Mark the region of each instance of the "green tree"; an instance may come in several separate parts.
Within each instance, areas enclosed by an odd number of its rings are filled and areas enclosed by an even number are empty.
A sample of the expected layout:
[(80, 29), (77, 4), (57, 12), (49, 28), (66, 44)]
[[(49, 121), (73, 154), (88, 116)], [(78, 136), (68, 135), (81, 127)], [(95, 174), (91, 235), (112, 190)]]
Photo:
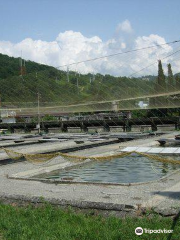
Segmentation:
[[(155, 85), (154, 90), (154, 94), (164, 93), (166, 90), (166, 82), (164, 72), (162, 66), (161, 60), (159, 60), (158, 63), (158, 74)], [(157, 106), (158, 107), (162, 106), (163, 108), (166, 104), (167, 106), (167, 101), (165, 97), (152, 97), (154, 98), (150, 98), (150, 106), (153, 108)], [(153, 116), (156, 116), (158, 111), (160, 116), (164, 116), (167, 115), (167, 109), (152, 109), (149, 114)]]
[(158, 63), (158, 74), (156, 88), (155, 90), (159, 93), (160, 92), (164, 92), (166, 89), (166, 84), (164, 72), (162, 66), (161, 60), (159, 60)]
[(166, 66), (168, 67), (168, 71), (167, 86), (167, 90), (169, 91), (173, 91), (174, 89), (174, 78), (173, 73), (171, 68), (171, 64), (170, 63)]
[(180, 76), (178, 75), (175, 76), (175, 81), (176, 89), (179, 90), (180, 90)]

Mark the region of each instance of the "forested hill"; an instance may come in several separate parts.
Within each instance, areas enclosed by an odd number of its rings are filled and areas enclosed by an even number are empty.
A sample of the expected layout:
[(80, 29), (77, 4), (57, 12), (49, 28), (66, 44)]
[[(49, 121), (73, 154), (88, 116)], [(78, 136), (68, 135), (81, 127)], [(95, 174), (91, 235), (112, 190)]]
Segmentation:
[[(16, 76), (20, 75), (20, 59), (18, 58), (10, 57), (6, 55), (4, 55), (0, 53), (0, 79), (6, 78), (12, 76)], [(26, 63), (25, 61), (26, 69), (27, 73), (30, 73), (39, 71), (48, 70), (54, 69), (55, 68), (46, 65), (35, 63), (37, 62), (28, 61)]]
[(30, 61), (26, 61), (26, 67), (24, 76), (20, 76), (20, 71), (19, 58), (15, 58), (0, 54), (0, 94), (1, 100), (4, 105), (9, 102), (16, 106), (18, 103), (37, 102), (37, 92), (41, 93), (41, 102), (48, 102), (50, 103), (57, 102), (65, 104), (73, 104), (81, 102), (94, 101), (98, 100), (102, 101), (107, 100), (111, 100), (146, 95), (151, 94), (154, 90), (154, 85), (156, 81), (156, 77), (150, 76), (146, 76), (139, 78), (116, 77), (108, 75), (97, 74), (93, 76), (92, 74), (78, 74), (72, 71), (69, 72), (69, 82), (65, 71), (58, 70), (53, 67), (40, 64)]

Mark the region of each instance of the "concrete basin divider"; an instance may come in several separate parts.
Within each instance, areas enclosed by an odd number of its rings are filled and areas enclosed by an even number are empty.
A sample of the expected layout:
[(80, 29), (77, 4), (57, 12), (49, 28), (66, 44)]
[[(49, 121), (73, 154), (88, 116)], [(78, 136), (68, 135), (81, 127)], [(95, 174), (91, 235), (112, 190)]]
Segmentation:
[(11, 202), (17, 201), (18, 203), (23, 202), (30, 202), (36, 204), (42, 204), (46, 202), (48, 202), (52, 204), (53, 205), (57, 205), (66, 207), (70, 206), (75, 208), (84, 209), (95, 209), (100, 210), (119, 211), (123, 211), (127, 212), (134, 211), (138, 208), (136, 205), (122, 204), (108, 203), (102, 202), (82, 201), (68, 200), (64, 199), (50, 198), (34, 197), (30, 197), (22, 195), (0, 195), (0, 199), (3, 203), (3, 201), (7, 202)]
[[(45, 151), (39, 150), (33, 153), (36, 154), (46, 154), (58, 152), (58, 151), (64, 153), (68, 153), (80, 150), (88, 149), (111, 144), (119, 143), (119, 141), (118, 139), (115, 139), (111, 140), (99, 141), (92, 143), (85, 143), (72, 146), (63, 148), (60, 146), (55, 149), (54, 149), (51, 151), (43, 150)], [(24, 161), (24, 159), (16, 160), (11, 159), (8, 157), (0, 160), (0, 165), (6, 164), (13, 163), (21, 161)]]
[[(45, 172), (53, 171), (57, 170), (58, 163), (53, 162), (50, 166), (37, 167), (29, 164), (21, 163), (9, 166), (2, 166), (1, 173), (1, 187), (0, 200), (6, 203), (15, 202), (20, 205), (30, 203), (37, 204), (41, 204), (48, 202), (54, 205), (64, 207), (72, 206), (74, 208), (101, 211), (105, 213), (116, 214), (119, 216), (123, 216), (127, 214), (134, 214), (137, 216), (138, 212), (144, 207), (148, 209), (158, 204), (158, 206), (162, 205), (164, 208), (164, 201), (169, 209), (180, 203), (175, 199), (169, 198), (169, 195), (162, 197), (157, 197), (163, 193), (174, 191), (173, 194), (177, 192), (179, 188), (180, 176), (180, 170), (177, 170), (157, 180), (147, 182), (122, 184), (78, 182), (65, 180), (47, 179), (39, 179), (36, 176)], [(119, 149), (119, 144), (112, 145), (98, 148), (98, 150), (94, 149), (74, 154), (80, 155), (98, 153), (108, 154)], [(144, 147), (155, 146), (156, 137), (150, 140), (148, 139), (137, 140), (121, 144), (121, 147), (134, 146)], [(81, 145), (64, 146), (58, 149), (58, 145), (51, 149), (55, 152), (58, 151), (71, 152), (80, 150)], [(78, 164), (82, 165), (83, 163), (72, 164), (63, 160), (59, 164), (59, 168), (65, 169), (78, 167)], [(89, 145), (97, 145), (97, 141), (96, 143), (92, 143)], [(83, 145), (83, 149), (88, 149), (88, 148)], [(103, 144), (102, 140), (99, 144)]]

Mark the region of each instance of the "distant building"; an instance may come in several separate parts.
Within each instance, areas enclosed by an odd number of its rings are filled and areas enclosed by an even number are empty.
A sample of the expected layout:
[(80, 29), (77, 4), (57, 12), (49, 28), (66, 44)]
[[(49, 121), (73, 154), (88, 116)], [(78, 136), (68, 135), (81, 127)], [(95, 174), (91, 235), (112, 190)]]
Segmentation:
[(150, 81), (150, 79), (146, 77), (143, 77), (142, 80), (146, 81)]
[(118, 111), (118, 102), (114, 101), (112, 103), (112, 110), (116, 112)]
[(14, 111), (5, 110), (1, 110), (1, 117), (2, 123), (16, 123), (16, 112)]
[(145, 109), (149, 106), (149, 102), (147, 101), (139, 101), (138, 105), (141, 109)]

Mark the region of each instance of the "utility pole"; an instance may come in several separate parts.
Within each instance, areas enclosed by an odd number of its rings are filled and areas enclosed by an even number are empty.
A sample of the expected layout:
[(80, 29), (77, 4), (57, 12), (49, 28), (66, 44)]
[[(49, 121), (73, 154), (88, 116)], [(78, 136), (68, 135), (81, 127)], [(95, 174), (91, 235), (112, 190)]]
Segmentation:
[(37, 125), (39, 135), (41, 130), (40, 123), (40, 95), (38, 91), (37, 95), (38, 105), (38, 124)]
[(0, 94), (0, 118), (2, 121), (2, 99)]
[(21, 52), (21, 56), (19, 60), (20, 60), (20, 75), (22, 78), (23, 73), (22, 62), (22, 49)]
[(67, 82), (69, 82), (69, 67), (67, 67)]
[(78, 96), (79, 94), (79, 80), (77, 76), (77, 86)]

